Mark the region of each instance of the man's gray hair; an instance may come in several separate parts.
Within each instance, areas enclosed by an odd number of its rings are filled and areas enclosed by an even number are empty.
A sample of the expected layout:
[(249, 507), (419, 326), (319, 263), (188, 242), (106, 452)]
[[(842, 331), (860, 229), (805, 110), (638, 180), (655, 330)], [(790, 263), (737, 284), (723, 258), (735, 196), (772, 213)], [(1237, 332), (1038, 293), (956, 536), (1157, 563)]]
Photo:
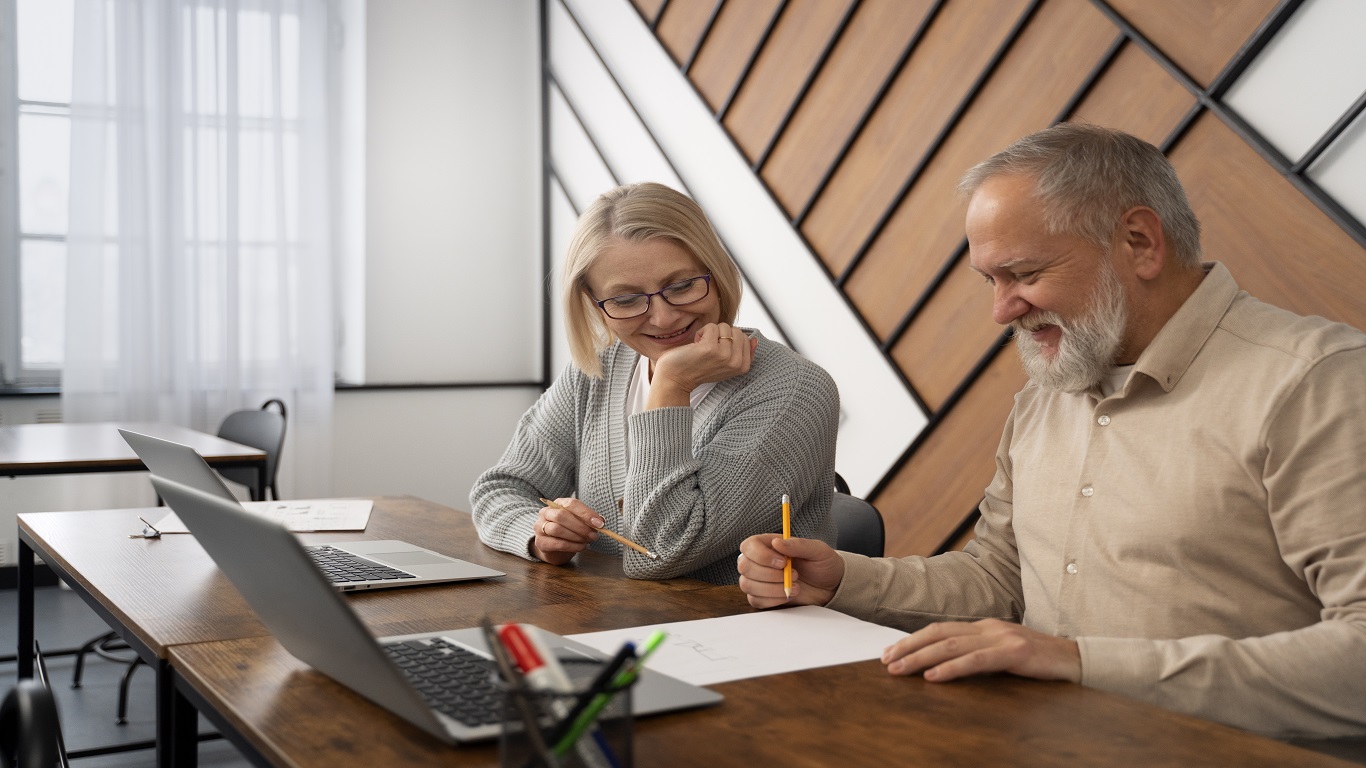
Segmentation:
[(1005, 149), (967, 171), (961, 179), (958, 190), (969, 197), (986, 181), (998, 175), (1034, 176), (1036, 180), (1034, 193), (1044, 206), (1047, 230), (1051, 233), (1077, 234), (1108, 250), (1121, 215), (1135, 206), (1146, 206), (1158, 213), (1169, 249), (1178, 266), (1197, 268), (1201, 262), (1200, 226), (1172, 165), (1156, 147), (1129, 134), (1084, 123), (1061, 123), (1015, 141)]

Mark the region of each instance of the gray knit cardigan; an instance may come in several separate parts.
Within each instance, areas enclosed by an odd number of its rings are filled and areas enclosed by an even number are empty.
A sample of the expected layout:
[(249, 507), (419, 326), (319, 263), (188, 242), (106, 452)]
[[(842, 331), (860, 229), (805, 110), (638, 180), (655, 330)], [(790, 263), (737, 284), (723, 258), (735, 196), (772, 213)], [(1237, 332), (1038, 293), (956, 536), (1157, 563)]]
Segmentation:
[(591, 550), (622, 556), (626, 576), (652, 580), (688, 576), (715, 583), (736, 584), (738, 544), (752, 534), (781, 531), (781, 495), (789, 494), (793, 507), (793, 535), (835, 543), (835, 525), (830, 517), (839, 404), (836, 384), (823, 369), (779, 343), (760, 337), (749, 373), (719, 382), (697, 407), (665, 407), (634, 414), (630, 419), (632, 454), (628, 462), (625, 445), (625, 398), (639, 355), (619, 341), (601, 354), (604, 378), (590, 378), (571, 365), (522, 418), (502, 459), (478, 478), (471, 492), (472, 515), (481, 539), (488, 546), (528, 558), (541, 498), (576, 497), (603, 516), (607, 526), (660, 555), (654, 561), (604, 536), (591, 544)]

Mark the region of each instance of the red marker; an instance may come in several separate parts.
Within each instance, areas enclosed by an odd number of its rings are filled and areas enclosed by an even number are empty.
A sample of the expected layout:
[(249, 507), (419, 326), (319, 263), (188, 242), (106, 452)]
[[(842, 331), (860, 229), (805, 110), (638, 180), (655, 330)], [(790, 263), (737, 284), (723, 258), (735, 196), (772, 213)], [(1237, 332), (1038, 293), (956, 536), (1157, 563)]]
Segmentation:
[(532, 689), (559, 692), (571, 692), (572, 684), (555, 657), (546, 650), (542, 644), (531, 637), (532, 633), (515, 624), (506, 624), (498, 632), (498, 636), (506, 647)]
[[(507, 624), (498, 629), (498, 636), (521, 671), (526, 682), (534, 690), (567, 693), (573, 692), (573, 685), (558, 660), (542, 643), (533, 628), (525, 629), (517, 624)], [(590, 739), (579, 739), (574, 746), (583, 762), (592, 768), (609, 768), (613, 763), (606, 757), (599, 744)], [(555, 697), (550, 706), (557, 717), (566, 718), (573, 705), (566, 697)]]

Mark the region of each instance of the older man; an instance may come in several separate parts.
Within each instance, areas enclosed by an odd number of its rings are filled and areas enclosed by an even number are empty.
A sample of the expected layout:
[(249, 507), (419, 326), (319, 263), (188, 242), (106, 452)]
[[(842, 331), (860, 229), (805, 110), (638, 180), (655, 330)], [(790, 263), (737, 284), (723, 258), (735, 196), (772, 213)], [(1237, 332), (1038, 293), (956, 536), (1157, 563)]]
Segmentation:
[[(966, 222), (971, 264), (994, 292), (993, 318), (1012, 326), (1030, 382), (1017, 396), (996, 455), (997, 473), (985, 493), (975, 539), (964, 550), (930, 558), (876, 559), (835, 551), (821, 542), (762, 535), (745, 540), (739, 562), (740, 584), (752, 605), (818, 604), (914, 632), (882, 656), (890, 672), (940, 681), (996, 671), (1077, 682), (1280, 737), (1366, 735), (1366, 334), (1347, 326), (1292, 314), (1247, 296), (1221, 264), (1200, 262), (1199, 226), (1173, 169), (1157, 149), (1127, 134), (1067, 123), (1025, 138), (968, 172), (960, 187), (970, 198)], [(798, 578), (790, 601), (781, 588), (783, 557), (791, 557)]]

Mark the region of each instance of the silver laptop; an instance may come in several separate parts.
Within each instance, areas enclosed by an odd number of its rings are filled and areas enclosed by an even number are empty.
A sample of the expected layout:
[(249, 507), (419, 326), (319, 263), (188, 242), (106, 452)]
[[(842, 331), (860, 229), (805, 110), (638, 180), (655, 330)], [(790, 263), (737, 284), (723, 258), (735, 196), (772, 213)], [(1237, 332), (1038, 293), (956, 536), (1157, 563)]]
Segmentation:
[[(304, 547), (336, 590), (349, 591), (450, 582), (504, 576), (501, 572), (435, 552), (406, 542), (393, 540), (368, 540), (317, 544)], [(120, 428), (120, 433), (152, 473), (225, 500), (237, 501), (218, 475), (192, 447)]]
[[(502, 708), (482, 632), (475, 628), (374, 639), (343, 598), (331, 589), (294, 536), (278, 523), (248, 513), (238, 502), (153, 475), (152, 483), (279, 641), (292, 654), (334, 680), (446, 742), (471, 741), (495, 737), (500, 730)], [(632, 710), (637, 716), (719, 703), (722, 695), (647, 669), (632, 691)], [(421, 691), (414, 683), (422, 675), (404, 673), (410, 667), (407, 654), (447, 657), (452, 665), (467, 668), (470, 659), (478, 666), (472, 673), (455, 673), (466, 681)], [(538, 629), (556, 656), (571, 663), (575, 658), (600, 663), (605, 657), (593, 648)]]

